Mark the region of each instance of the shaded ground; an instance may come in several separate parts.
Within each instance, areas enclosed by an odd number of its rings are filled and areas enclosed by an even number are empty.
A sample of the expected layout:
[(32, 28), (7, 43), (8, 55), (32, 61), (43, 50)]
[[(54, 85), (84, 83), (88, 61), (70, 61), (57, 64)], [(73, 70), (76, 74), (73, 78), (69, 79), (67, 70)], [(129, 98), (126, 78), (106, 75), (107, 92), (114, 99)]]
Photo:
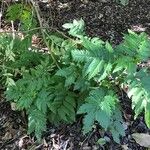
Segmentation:
[(27, 126), (27, 124), (25, 118), (25, 117), (22, 113), (18, 112), (12, 111), (10, 105), (6, 102), (2, 100), (4, 98), (1, 98), (0, 107), (0, 149), (3, 150), (20, 150), (18, 149), (25, 150), (23, 149), (32, 150), (128, 150), (144, 150), (146, 149), (142, 147), (137, 144), (132, 138), (131, 134), (135, 132), (139, 132), (145, 133), (149, 132), (144, 123), (143, 122), (143, 118), (141, 117), (135, 121), (133, 123), (133, 119), (129, 116), (131, 116), (131, 111), (129, 107), (125, 101), (126, 109), (127, 111), (127, 108), (129, 112), (123, 114), (125, 118), (125, 123), (127, 128), (126, 131), (126, 136), (121, 140), (121, 144), (116, 144), (112, 141), (108, 142), (105, 146), (101, 146), (97, 143), (98, 139), (105, 136), (106, 138), (111, 139), (111, 136), (103, 131), (97, 128), (90, 133), (85, 136), (83, 135), (81, 130), (82, 126), (81, 119), (83, 118), (78, 118), (76, 123), (75, 123), (71, 125), (62, 125), (55, 127), (49, 124), (47, 129), (48, 130), (44, 132), (42, 142), (38, 143), (34, 137), (32, 136), (34, 135), (28, 136), (26, 132)]
[[(0, 90), (0, 150), (15, 150), (19, 149), (56, 150), (119, 150), (123, 149), (134, 150), (141, 150), (146, 149), (141, 147), (132, 139), (131, 134), (134, 132), (150, 133), (145, 124), (141, 115), (136, 121), (133, 121), (133, 113), (131, 110), (130, 101), (121, 90), (120, 93), (120, 100), (122, 104), (124, 120), (125, 120), (126, 136), (121, 141), (120, 145), (116, 144), (111, 141), (105, 146), (101, 146), (96, 143), (99, 138), (105, 136), (111, 139), (111, 136), (107, 133), (96, 128), (93, 132), (88, 134), (87, 136), (82, 135), (81, 126), (81, 119), (83, 118), (78, 118), (76, 123), (69, 125), (63, 125), (56, 127), (51, 126), (53, 125), (48, 125), (48, 130), (44, 132), (43, 138), (43, 142), (39, 143), (31, 136), (27, 136), (26, 129), (27, 125), (26, 118), (25, 114), (11, 110), (9, 103), (5, 102), (3, 96), (3, 90)], [(111, 0), (107, 0), (107, 2), (102, 2), (102, 0), (49, 0), (52, 2), (46, 3), (41, 2), (40, 6), (43, 18), (49, 26), (62, 30), (62, 23), (70, 22), (74, 19), (78, 19), (82, 18), (86, 23), (86, 29), (88, 33), (92, 36), (98, 36), (105, 40), (109, 40), (116, 44), (122, 40), (122, 33), (126, 33), (128, 28), (138, 32), (145, 31), (150, 35), (150, 0), (130, 0), (130, 4), (124, 7), (124, 6), (117, 4)]]
[[(62, 25), (67, 22), (72, 22), (73, 19), (78, 19), (82, 18), (85, 22), (87, 31), (90, 35), (102, 37), (103, 41), (108, 39), (113, 41), (116, 43), (120, 42), (122, 38), (122, 33), (126, 33), (128, 29), (132, 29), (139, 32), (141, 31), (145, 31), (150, 34), (150, 0), (128, 0), (130, 1), (128, 5), (127, 6), (123, 6), (119, 4), (116, 4), (116, 2), (111, 2), (114, 0), (105, 0), (109, 2), (102, 2), (103, 0), (56, 0), (49, 3), (48, 2), (48, 7), (45, 7), (46, 5), (42, 3), (41, 8), (42, 11), (43, 9), (44, 18), (47, 17), (48, 23), (50, 26), (57, 27), (61, 30), (62, 30)], [(44, 14), (45, 11), (49, 13)]]
[[(122, 106), (123, 110), (124, 122), (126, 130), (126, 136), (121, 139), (121, 143), (120, 145), (113, 142), (110, 134), (101, 130), (98, 126), (90, 133), (86, 135), (82, 135), (82, 118), (80, 117), (77, 118), (77, 122), (71, 125), (63, 125), (55, 126), (48, 124), (47, 131), (44, 132), (42, 142), (38, 143), (33, 135), (27, 136), (27, 126), (26, 117), (24, 113), (18, 112), (11, 110), (11, 107), (9, 103), (4, 100), (3, 96), (3, 92), (1, 89), (0, 106), (0, 150), (17, 150), (21, 149), (21, 150), (25, 149), (32, 150), (145, 150), (145, 148), (141, 147), (133, 140), (131, 134), (135, 132), (144, 133), (150, 133), (144, 122), (142, 116), (135, 121), (133, 121), (133, 114), (130, 105), (131, 101), (124, 95), (126, 94), (121, 94), (120, 99)], [(110, 141), (104, 146), (100, 146), (97, 142), (100, 137), (105, 137)]]

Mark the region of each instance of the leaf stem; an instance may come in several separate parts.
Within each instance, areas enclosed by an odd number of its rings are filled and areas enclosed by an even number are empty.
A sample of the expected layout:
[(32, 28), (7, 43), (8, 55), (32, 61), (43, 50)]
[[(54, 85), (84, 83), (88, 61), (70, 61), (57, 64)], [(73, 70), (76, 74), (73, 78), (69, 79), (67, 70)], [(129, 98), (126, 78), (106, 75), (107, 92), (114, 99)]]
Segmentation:
[(42, 21), (41, 22), (42, 19), (39, 12), (40, 12), (38, 4), (32, 0), (31, 1), (33, 7), (34, 7), (36, 14), (37, 17), (39, 22), (40, 28), (44, 42), (49, 50), (51, 57), (58, 68), (60, 69), (60, 67), (52, 52), (49, 46), (49, 44), (46, 39), (45, 33), (44, 33)]

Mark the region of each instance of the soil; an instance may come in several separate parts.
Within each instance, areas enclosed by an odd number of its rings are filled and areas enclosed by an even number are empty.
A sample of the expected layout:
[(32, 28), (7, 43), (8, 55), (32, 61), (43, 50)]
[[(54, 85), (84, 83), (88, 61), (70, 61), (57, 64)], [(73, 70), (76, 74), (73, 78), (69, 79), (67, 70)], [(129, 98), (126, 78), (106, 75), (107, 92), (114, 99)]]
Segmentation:
[[(44, 132), (42, 142), (37, 142), (33, 135), (27, 136), (27, 124), (26, 117), (25, 113), (21, 112), (17, 112), (12, 110), (10, 104), (4, 99), (3, 92), (1, 88), (0, 93), (0, 150), (17, 150), (21, 149), (44, 150), (123, 150), (143, 150), (147, 148), (139, 146), (132, 138), (131, 134), (135, 132), (142, 133), (149, 133), (149, 130), (146, 126), (144, 122), (143, 115), (139, 116), (137, 120), (133, 121), (133, 113), (131, 109), (131, 102), (121, 90), (120, 93), (120, 101), (122, 105), (123, 110), (123, 114), (126, 130), (126, 136), (121, 139), (121, 144), (117, 144), (112, 141), (109, 133), (99, 130), (98, 126), (90, 133), (87, 135), (82, 135), (82, 117), (78, 117), (76, 122), (71, 125), (67, 125), (53, 126), (49, 124), (48, 125), (47, 131)], [(97, 36), (104, 40), (108, 40), (115, 44), (120, 43), (123, 37), (123, 33), (127, 33), (127, 29), (131, 29), (136, 32), (145, 32), (150, 35), (150, 0), (129, 0), (129, 4), (127, 6), (123, 6), (119, 4), (112, 0), (50, 0), (46, 3), (41, 0), (39, 3), (43, 19), (50, 27), (58, 29), (66, 33), (62, 28), (63, 23), (72, 22), (73, 19), (78, 19), (82, 18), (86, 24), (86, 29), (87, 33), (91, 36)], [(98, 139), (104, 136), (110, 141), (104, 146), (100, 146), (97, 142)]]
[[(85, 21), (87, 33), (92, 36), (96, 36), (100, 37), (104, 40), (109, 40), (113, 42), (118, 43), (122, 40), (123, 34), (123, 33), (127, 33), (127, 29), (131, 29), (138, 32), (145, 31), (146, 33), (150, 33), (150, 0), (129, 0), (129, 4), (125, 6), (118, 4), (112, 0), (54, 0), (56, 1), (52, 1), (46, 5), (42, 3), (41, 5), (41, 9), (43, 12), (44, 18), (47, 17), (48, 23), (51, 26), (56, 28), (56, 27), (60, 30), (62, 30), (62, 26), (63, 24), (68, 22), (72, 22), (73, 19), (81, 19), (81, 18)], [(44, 14), (45, 11), (49, 13)]]

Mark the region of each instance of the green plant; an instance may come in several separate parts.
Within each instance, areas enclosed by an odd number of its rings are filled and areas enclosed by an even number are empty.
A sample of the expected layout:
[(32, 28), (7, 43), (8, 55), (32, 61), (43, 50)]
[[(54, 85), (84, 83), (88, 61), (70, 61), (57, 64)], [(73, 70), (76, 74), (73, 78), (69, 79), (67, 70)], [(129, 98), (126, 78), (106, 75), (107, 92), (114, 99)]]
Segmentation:
[(112, 134), (115, 141), (118, 142), (119, 142), (119, 138), (117, 138), (121, 135), (124, 136), (125, 134), (122, 126), (122, 122), (123, 122), (121, 114), (120, 109), (118, 109), (118, 101), (117, 97), (113, 91), (103, 88), (98, 88), (91, 91), (90, 90), (89, 97), (86, 98), (86, 103), (82, 105), (78, 111), (79, 114), (87, 113), (86, 114), (84, 118), (84, 125), (83, 130), (84, 128), (84, 133), (86, 133), (92, 130), (92, 127), (95, 121), (97, 121), (105, 130), (109, 130)]
[[(46, 55), (42, 53), (37, 53), (38, 49), (32, 46), (32, 37), (35, 32), (35, 30), (33, 30), (36, 26), (37, 25), (36, 20), (34, 16), (33, 10), (31, 6), (23, 3), (14, 3), (8, 7), (6, 15), (7, 19), (7, 21), (20, 21), (20, 25), (18, 29), (20, 29), (20, 31), (18, 32), (14, 31), (14, 33), (6, 33), (8, 34), (1, 33), (0, 38), (0, 77), (1, 84), (11, 85), (14, 84), (14, 79), (17, 79), (17, 77), (22, 76), (22, 72), (23, 72), (39, 64), (41, 60), (45, 59)], [(22, 35), (22, 40), (19, 36), (19, 32), (23, 32)]]
[[(31, 47), (31, 41), (31, 37), (28, 36), (22, 40), (18, 37), (16, 35), (15, 39), (10, 35), (5, 34), (1, 34), (0, 39), (0, 51), (1, 49), (0, 56), (0, 74), (1, 78), (0, 80), (2, 84), (14, 84), (13, 80), (16, 76), (20, 76), (22, 73), (22, 72), (39, 64), (41, 60), (42, 60), (49, 56), (47, 56), (44, 54), (35, 52), (36, 49)], [(28, 49), (30, 46), (31, 48), (31, 51), (28, 50)]]
[(20, 22), (20, 26), (21, 30), (27, 31), (28, 30), (32, 28), (35, 28), (37, 24), (35, 17), (33, 12), (34, 12), (32, 7), (30, 6), (32, 5), (28, 5), (22, 2), (23, 3), (18, 3), (10, 5), (7, 10), (6, 16), (8, 21), (14, 21), (19, 20)]
[(16, 81), (15, 86), (11, 86), (7, 91), (7, 99), (12, 101), (13, 99), (16, 104), (17, 109), (21, 110), (25, 109), (28, 115), (28, 128), (29, 126), (28, 132), (31, 133), (35, 130), (35, 134), (38, 139), (41, 137), (41, 133), (46, 129), (46, 122), (48, 118), (51, 123), (57, 123), (61, 121), (70, 122), (71, 122), (75, 120), (75, 109), (76, 105), (75, 100), (75, 94), (64, 89), (64, 84), (63, 80), (56, 77), (51, 74), (53, 70), (51, 65), (50, 64), (48, 59), (46, 62), (41, 62), (41, 65), (36, 66), (35, 69), (31, 69), (27, 72), (24, 73), (22, 78)]
[[(150, 99), (149, 94), (149, 86), (148, 82), (149, 78), (149, 72), (148, 68), (138, 68), (138, 64), (149, 59), (150, 55), (150, 41), (145, 33), (137, 34), (131, 31), (127, 34), (124, 35), (124, 40), (118, 45), (114, 47), (107, 41), (105, 42), (96, 37), (92, 38), (88, 37), (84, 31), (84, 22), (82, 19), (78, 21), (74, 20), (72, 23), (68, 23), (62, 26), (69, 30), (69, 38), (46, 33), (47, 37), (46, 39), (51, 48), (51, 51), (57, 60), (58, 64), (53, 61), (51, 57), (47, 57), (42, 60), (39, 57), (40, 63), (28, 68), (27, 71), (23, 72), (21, 77), (15, 80), (15, 84), (8, 86), (6, 93), (7, 99), (16, 103), (17, 109), (21, 110), (25, 109), (28, 115), (28, 133), (35, 132), (37, 138), (40, 139), (42, 131), (46, 129), (46, 123), (48, 119), (51, 123), (65, 122), (70, 123), (75, 121), (76, 113), (85, 115), (83, 122), (83, 129), (84, 133), (91, 131), (96, 123), (106, 130), (111, 132), (115, 141), (119, 143), (119, 137), (125, 135), (123, 125), (123, 121), (121, 112), (122, 110), (118, 96), (118, 88), (128, 87), (127, 94), (132, 100), (132, 105), (135, 112), (135, 118), (145, 109), (145, 120), (148, 127), (150, 126), (149, 111), (149, 103)], [(22, 59), (21, 54), (17, 56)], [(33, 52), (29, 51), (27, 52), (31, 53)]]
[[(84, 121), (84, 131), (86, 132), (92, 129), (92, 125), (94, 121), (98, 121), (102, 127), (106, 129), (110, 126), (116, 129), (116, 133), (110, 129), (115, 141), (118, 142), (119, 140), (119, 134), (122, 135), (124, 134), (122, 125), (121, 124), (122, 120), (119, 114), (117, 120), (112, 110), (117, 110), (119, 103), (117, 96), (114, 96), (117, 91), (118, 85), (121, 89), (122, 84), (126, 85), (129, 88), (127, 93), (132, 100), (132, 105), (135, 112), (135, 118), (145, 109), (145, 120), (148, 127), (150, 126), (149, 121), (149, 85), (147, 82), (149, 78), (149, 73), (148, 69), (141, 68), (138, 70), (137, 66), (140, 62), (147, 61), (150, 56), (149, 54), (150, 50), (150, 41), (145, 33), (142, 33), (139, 35), (129, 30), (129, 34), (124, 35), (124, 41), (120, 44), (113, 48), (108, 41), (104, 42), (97, 38), (90, 38), (84, 35), (84, 33), (80, 25), (84, 25), (81, 19), (77, 24), (74, 20), (73, 24), (67, 24), (63, 26), (69, 29), (74, 32), (68, 32), (73, 36), (77, 37), (83, 47), (71, 51), (73, 60), (82, 66), (82, 73), (83, 77), (95, 84), (93, 88), (97, 91), (90, 91), (90, 97), (88, 97), (86, 103), (81, 106), (78, 113), (86, 113)], [(113, 123), (111, 125), (111, 119), (114, 121), (118, 120), (117, 124)], [(98, 118), (97, 116), (106, 116), (104, 121), (102, 117)], [(104, 89), (106, 89), (106, 95), (104, 91)], [(78, 25), (80, 28), (76, 29)], [(73, 26), (76, 25), (76, 28)], [(81, 32), (78, 31), (81, 30)]]

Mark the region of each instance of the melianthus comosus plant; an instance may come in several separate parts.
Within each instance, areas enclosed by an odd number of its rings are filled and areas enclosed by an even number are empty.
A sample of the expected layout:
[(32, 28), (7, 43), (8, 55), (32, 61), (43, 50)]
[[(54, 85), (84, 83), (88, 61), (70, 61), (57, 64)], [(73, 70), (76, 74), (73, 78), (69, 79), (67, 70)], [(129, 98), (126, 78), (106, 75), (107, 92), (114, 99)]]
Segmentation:
[(75, 20), (71, 23), (64, 24), (63, 27), (69, 30), (69, 34), (71, 38), (66, 39), (55, 35), (48, 35), (47, 38), (51, 46), (51, 50), (58, 62), (57, 66), (50, 58), (42, 62), (34, 68), (30, 68), (27, 72), (23, 73), (22, 78), (18, 79), (15, 84), (8, 87), (6, 93), (7, 99), (16, 103), (17, 108), (20, 110), (25, 109), (28, 115), (28, 129), (29, 133), (35, 132), (37, 138), (40, 139), (42, 131), (46, 129), (47, 120), (53, 123), (64, 122), (69, 123), (74, 122), (77, 114), (84, 114), (83, 125), (83, 129), (84, 133), (91, 131), (96, 121), (100, 126), (106, 130), (111, 132), (115, 141), (119, 143), (119, 137), (125, 135), (124, 129), (123, 127), (122, 110), (119, 99), (117, 94), (118, 88), (123, 88), (124, 84), (128, 88), (127, 93), (132, 101), (132, 106), (135, 111), (135, 119), (144, 109), (145, 115), (145, 120), (148, 127), (150, 127), (150, 84), (149, 82), (150, 76), (148, 68), (138, 68), (138, 64), (149, 59), (150, 55), (150, 41), (145, 33), (137, 34), (131, 31), (127, 34), (124, 35), (124, 40), (118, 45), (114, 47), (107, 41), (105, 42), (96, 37), (92, 38), (86, 35), (84, 31), (84, 22), (81, 18), (79, 21)]

